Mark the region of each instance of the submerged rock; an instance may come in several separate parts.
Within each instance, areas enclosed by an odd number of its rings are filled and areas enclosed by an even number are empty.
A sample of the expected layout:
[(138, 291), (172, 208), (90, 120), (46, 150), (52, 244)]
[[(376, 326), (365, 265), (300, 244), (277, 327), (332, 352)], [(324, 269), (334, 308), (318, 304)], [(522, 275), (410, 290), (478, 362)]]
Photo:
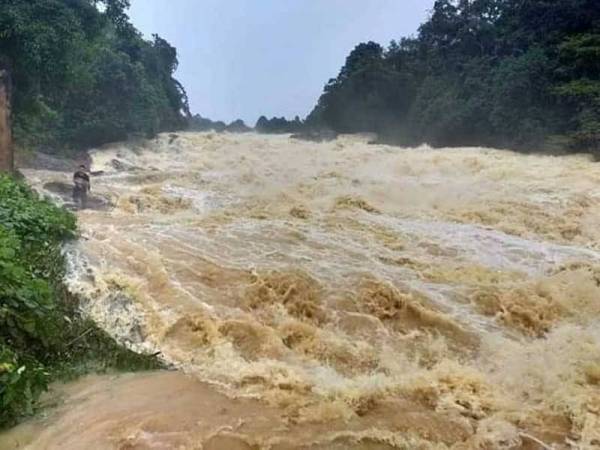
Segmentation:
[[(43, 189), (56, 195), (64, 202), (67, 207), (75, 209), (75, 206), (72, 201), (73, 186), (71, 184), (62, 182), (50, 182), (43, 185)], [(86, 209), (90, 209), (103, 211), (112, 208), (113, 206), (109, 199), (99, 195), (94, 195), (90, 194), (88, 196)]]

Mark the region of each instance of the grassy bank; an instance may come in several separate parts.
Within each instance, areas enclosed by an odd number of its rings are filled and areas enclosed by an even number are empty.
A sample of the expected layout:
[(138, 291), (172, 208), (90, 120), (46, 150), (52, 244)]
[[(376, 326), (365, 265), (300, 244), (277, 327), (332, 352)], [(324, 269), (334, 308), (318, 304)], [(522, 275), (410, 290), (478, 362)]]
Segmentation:
[(65, 261), (61, 250), (63, 242), (76, 237), (76, 219), (74, 215), (41, 198), (24, 184), (5, 176), (0, 176), (0, 428), (15, 424), (19, 419), (34, 412), (37, 399), (52, 381), (71, 378), (85, 373), (112, 370), (133, 370), (157, 368), (160, 364), (154, 358), (133, 353), (119, 346), (92, 322), (79, 315), (76, 300), (69, 295), (63, 284)]

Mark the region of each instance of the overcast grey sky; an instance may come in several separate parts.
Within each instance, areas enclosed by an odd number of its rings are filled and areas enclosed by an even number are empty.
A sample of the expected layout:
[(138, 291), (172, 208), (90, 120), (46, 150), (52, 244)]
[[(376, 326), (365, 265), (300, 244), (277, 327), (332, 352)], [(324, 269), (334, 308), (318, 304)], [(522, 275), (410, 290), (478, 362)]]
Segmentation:
[(130, 15), (133, 23), (148, 37), (155, 32), (178, 48), (180, 66), (176, 77), (186, 86), (193, 112), (212, 119), (230, 121), (241, 117), (252, 126), (260, 115), (293, 117), (297, 115), (305, 117), (315, 104), (327, 80), (336, 76), (347, 55), (356, 44), (370, 40), (386, 44), (391, 40), (415, 34), (419, 24), (426, 18), (434, 0), (132, 0)]

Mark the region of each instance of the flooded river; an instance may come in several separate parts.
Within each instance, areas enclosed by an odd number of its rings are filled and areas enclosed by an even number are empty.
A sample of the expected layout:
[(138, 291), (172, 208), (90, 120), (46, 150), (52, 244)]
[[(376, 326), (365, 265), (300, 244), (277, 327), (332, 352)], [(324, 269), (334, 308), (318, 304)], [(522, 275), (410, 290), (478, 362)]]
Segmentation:
[[(477, 148), (405, 149), (368, 144), (365, 138), (353, 136), (319, 144), (276, 136), (181, 133), (138, 144), (118, 145), (93, 153), (94, 194), (106, 200), (107, 208), (79, 212), (82, 239), (69, 247), (69, 287), (83, 299), (83, 307), (104, 329), (134, 350), (157, 353), (180, 372), (88, 378), (57, 389), (58, 407), (3, 438), (10, 448), (51, 449), (347, 449), (430, 448), (477, 449), (600, 448), (600, 166), (585, 156), (551, 157)], [(40, 191), (51, 182), (69, 182), (70, 173), (28, 170), (25, 175)]]

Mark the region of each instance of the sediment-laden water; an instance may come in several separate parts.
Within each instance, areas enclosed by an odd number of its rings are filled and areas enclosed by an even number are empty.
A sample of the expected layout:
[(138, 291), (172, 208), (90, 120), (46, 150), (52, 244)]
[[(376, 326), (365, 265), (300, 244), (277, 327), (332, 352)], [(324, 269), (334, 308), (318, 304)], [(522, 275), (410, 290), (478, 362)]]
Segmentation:
[[(111, 379), (92, 377), (62, 390), (67, 406), (49, 415), (43, 425), (62, 432), (27, 433), (31, 448), (224, 448), (359, 448), (372, 449), (405, 448), (503, 449), (530, 448), (600, 448), (600, 166), (585, 156), (551, 157), (477, 148), (405, 149), (367, 144), (366, 139), (351, 136), (320, 144), (292, 140), (285, 136), (189, 134), (165, 135), (144, 144), (119, 145), (93, 153), (93, 170), (104, 172), (93, 179), (93, 193), (107, 200), (108, 208), (79, 212), (82, 238), (68, 249), (70, 263), (69, 286), (84, 299), (84, 308), (103, 328), (134, 349), (157, 353), (184, 374), (149, 374)], [(68, 181), (70, 174), (28, 170), (27, 177), (41, 190), (51, 182)]]

